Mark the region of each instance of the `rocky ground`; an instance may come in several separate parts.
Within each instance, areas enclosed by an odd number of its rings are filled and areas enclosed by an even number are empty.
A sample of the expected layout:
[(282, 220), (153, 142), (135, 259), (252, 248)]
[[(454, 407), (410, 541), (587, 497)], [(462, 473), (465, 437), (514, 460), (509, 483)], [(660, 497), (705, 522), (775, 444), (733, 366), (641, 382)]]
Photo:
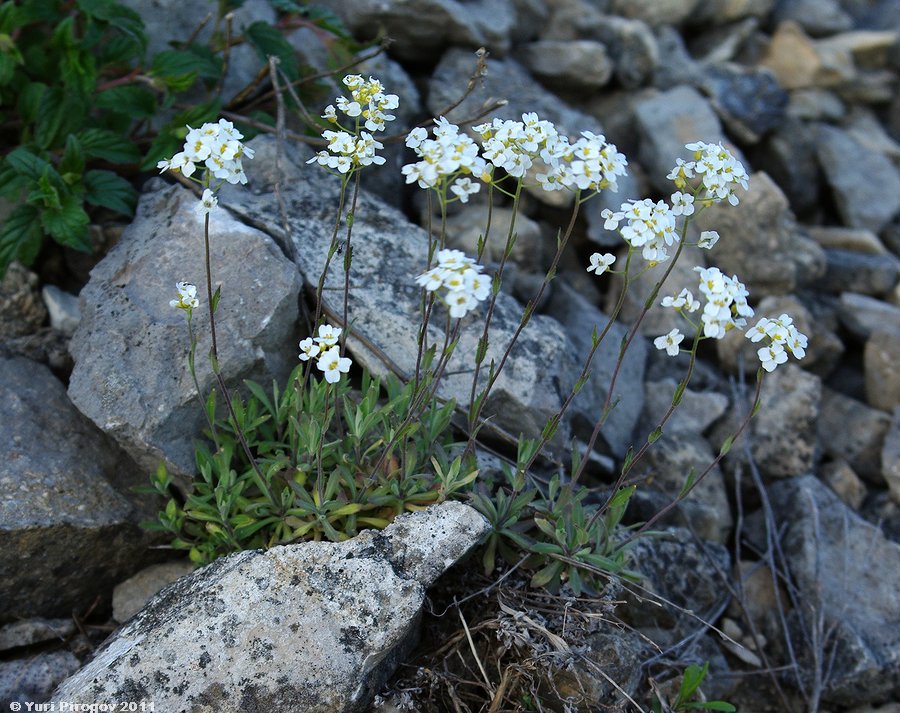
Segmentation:
[[(162, 179), (148, 180), (131, 226), (95, 226), (96, 257), (53, 251), (34, 273), (14, 264), (0, 287), (0, 420), (7, 457), (0, 465), (0, 700), (155, 700), (162, 710), (451, 711), (648, 709), (648, 694), (669, 691), (686, 664), (711, 662), (706, 696), (734, 701), (741, 711), (896, 713), (900, 682), (900, 287), (900, 2), (891, 0), (416, 0), (400, 3), (324, 0), (362, 40), (384, 31), (394, 42), (362, 68), (400, 96), (399, 132), (455, 104), (476, 67), (475, 49), (488, 48), (487, 72), (447, 118), (460, 122), (505, 99), (495, 115), (510, 119), (532, 110), (570, 134), (601, 131), (629, 157), (629, 175), (616, 194), (588, 203), (556, 279), (498, 385), (497, 426), (536, 434), (576, 378), (591, 324), (603, 324), (617, 285), (585, 273), (589, 253), (620, 249), (599, 213), (631, 197), (668, 196), (666, 174), (689, 140), (722, 141), (746, 162), (752, 181), (739, 206), (709, 209), (700, 225), (723, 236), (709, 254), (687, 255), (671, 277), (672, 293), (695, 283), (690, 267), (705, 260), (741, 277), (760, 316), (790, 313), (811, 341), (804, 361), (780, 367), (764, 384), (761, 411), (719, 467), (662, 524), (662, 535), (638, 543), (632, 566), (645, 577), (636, 586), (613, 583), (601, 600), (535, 592), (515, 572), (499, 583), (483, 578), (471, 560), (438, 577), (477, 543), (486, 524), (470, 508), (449, 504), (341, 545), (313, 544), (228, 557), (146, 599), (189, 570), (137, 527), (159, 504), (133, 492), (163, 460), (181, 478), (193, 472), (192, 441), (203, 427), (200, 399), (185, 368), (184, 319), (166, 306), (175, 281), (203, 273), (194, 194)], [(283, 378), (295, 363), (305, 296), (321, 271), (337, 194), (334, 182), (306, 162), (310, 148), (259, 136), (248, 189), (222, 191), (214, 224), (217, 278), (223, 282), (220, 363), (228, 380)], [(411, 370), (418, 298), (408, 281), (425, 262), (425, 201), (402, 183), (403, 143), (390, 146), (388, 165), (366, 175), (354, 232), (353, 359), (373, 371)], [(748, 409), (756, 354), (738, 335), (705, 350), (679, 412), (641, 465), (646, 476), (626, 519), (645, 520), (677, 493), (690, 466), (705, 467)], [(653, 350), (650, 340), (676, 326), (671, 311), (653, 308), (617, 382), (617, 406), (592, 459), (591, 480), (601, 493), (630, 443), (642, 443), (664, 410), (686, 364)], [(498, 344), (542, 279), (567, 207), (560, 194), (528, 193), (517, 244), (495, 320)], [(584, 442), (604, 400), (618, 341), (613, 334), (558, 440)], [(199, 4), (132, 0), (160, 44), (206, 14)], [(488, 208), (477, 200), (448, 219), (451, 244), (471, 251)], [(327, 68), (328, 48), (306, 27), (288, 36), (309, 67)], [(235, 52), (228, 81), (239, 87), (259, 69), (252, 53)], [(248, 0), (235, 22), (276, 19), (268, 3)], [(626, 324), (642, 307), (637, 297), (622, 309)], [(450, 379), (446, 394), (468, 398), (464, 388)], [(509, 224), (509, 209), (500, 205), (491, 219)]]

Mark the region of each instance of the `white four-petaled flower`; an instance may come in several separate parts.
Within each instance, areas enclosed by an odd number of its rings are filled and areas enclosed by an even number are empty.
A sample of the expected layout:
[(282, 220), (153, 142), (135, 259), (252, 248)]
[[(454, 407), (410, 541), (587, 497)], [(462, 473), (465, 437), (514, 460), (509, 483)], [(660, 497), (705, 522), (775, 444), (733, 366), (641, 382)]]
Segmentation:
[(599, 253), (593, 253), (590, 257), (590, 265), (587, 269), (588, 272), (595, 272), (596, 275), (601, 275), (609, 269), (612, 264), (616, 261), (616, 257), (610, 253), (601, 254)]
[(679, 346), (685, 336), (676, 328), (671, 330), (668, 334), (657, 337), (653, 342), (655, 347), (660, 350), (665, 350), (669, 356), (677, 356), (681, 350)]
[(187, 310), (191, 310), (199, 306), (199, 302), (196, 297), (197, 289), (195, 285), (187, 282), (179, 282), (175, 284), (178, 295), (178, 299), (170, 300), (170, 307)]
[(341, 357), (339, 346), (333, 346), (319, 356), (317, 363), (317, 368), (324, 373), (325, 380), (329, 383), (335, 383), (339, 381), (341, 373), (348, 373), (352, 363), (351, 359), (346, 357)]

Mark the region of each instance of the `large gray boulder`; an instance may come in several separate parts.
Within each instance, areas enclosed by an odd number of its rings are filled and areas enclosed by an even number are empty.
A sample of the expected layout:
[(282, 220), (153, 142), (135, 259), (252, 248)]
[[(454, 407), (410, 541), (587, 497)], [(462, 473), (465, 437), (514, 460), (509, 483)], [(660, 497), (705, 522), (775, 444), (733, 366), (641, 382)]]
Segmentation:
[(101, 700), (130, 701), (153, 700), (158, 710), (220, 711), (292, 710), (307, 713), (338, 713), (363, 710), (416, 641), (418, 618), (427, 587), (489, 532), (489, 524), (476, 510), (457, 502), (449, 502), (401, 517), (382, 532), (370, 530), (345, 543), (313, 542), (237, 553), (221, 559), (167, 587), (107, 643), (88, 665), (61, 685), (52, 700), (88, 703)]
[[(807, 632), (816, 625), (811, 617), (824, 616), (824, 630), (833, 634), (818, 646), (825, 646), (824, 699), (833, 704), (852, 705), (896, 696), (900, 687), (900, 629), (893, 625), (900, 610), (900, 546), (886, 539), (881, 530), (866, 523), (813, 475), (777, 483), (768, 490), (782, 548), (801, 609), (792, 616), (804, 619)], [(796, 638), (798, 656), (810, 663), (809, 639)], [(765, 528), (755, 515), (748, 523), (747, 532), (764, 533)], [(765, 548), (764, 542), (758, 541), (755, 545)]]
[[(378, 375), (392, 372), (411, 378), (415, 371), (420, 314), (420, 291), (414, 278), (426, 270), (428, 245), (427, 233), (397, 211), (362, 191), (355, 208), (348, 316), (351, 326), (348, 347), (356, 362)], [(561, 326), (552, 318), (536, 314), (521, 334), (484, 407), (483, 415), (492, 417), (491, 424), (514, 436), (538, 437), (548, 419), (556, 413), (577, 379), (579, 365), (571, 341)], [(281, 192), (298, 266), (307, 284), (314, 289), (325, 265), (338, 203), (339, 183), (317, 166), (306, 166), (299, 155), (286, 146)], [(252, 144), (258, 155), (248, 170), (253, 191), (223, 188), (223, 199), (234, 211), (284, 242), (284, 235), (277, 201), (273, 191), (275, 141), (259, 136)], [(453, 399), (462, 407), (469, 405), (475, 352), (483, 327), (484, 305), (462, 319), (459, 340), (442, 380), (439, 395)], [(494, 311), (488, 350), (479, 381), (479, 389), (485, 384), (489, 362), (499, 362), (520, 320), (524, 307), (501, 291)], [(330, 322), (337, 325), (342, 318), (344, 281), (343, 258), (337, 255), (330, 265), (323, 292), (324, 313)], [(443, 345), (446, 310), (437, 308), (429, 324), (429, 344)], [(569, 433), (566, 422), (557, 433), (555, 443), (562, 446)], [(506, 239), (492, 232), (489, 241)]]
[[(127, 451), (148, 472), (154, 472), (162, 461), (176, 474), (194, 472), (193, 441), (205, 426), (202, 407), (215, 380), (206, 356), (210, 349), (203, 243), (203, 218), (193, 210), (199, 201), (188, 189), (156, 183), (142, 197), (133, 223), (124, 232), (120, 241), (92, 271), (90, 281), (81, 293), (82, 320), (69, 346), (75, 362), (68, 391), (74, 404)], [(223, 205), (210, 216), (213, 283), (223, 287), (216, 318), (220, 367), (226, 382), (238, 386), (245, 377), (265, 382), (274, 376), (284, 378), (297, 359), (288, 345), (294, 342), (300, 280), (294, 267), (267, 235), (233, 218)], [(196, 283), (201, 304), (192, 317), (197, 338), (196, 367), (201, 393), (197, 393), (187, 366), (189, 339), (183, 311), (169, 307), (178, 280)]]
[(68, 400), (64, 387), (45, 366), (20, 357), (0, 360), (0, 421), (3, 433), (4, 457), (0, 463), (0, 622), (34, 616), (65, 616), (90, 606), (98, 595), (108, 601), (114, 584), (134, 572), (147, 560), (148, 537), (139, 530), (138, 521), (149, 516), (116, 490), (111, 480), (122, 490), (143, 483), (144, 477)]

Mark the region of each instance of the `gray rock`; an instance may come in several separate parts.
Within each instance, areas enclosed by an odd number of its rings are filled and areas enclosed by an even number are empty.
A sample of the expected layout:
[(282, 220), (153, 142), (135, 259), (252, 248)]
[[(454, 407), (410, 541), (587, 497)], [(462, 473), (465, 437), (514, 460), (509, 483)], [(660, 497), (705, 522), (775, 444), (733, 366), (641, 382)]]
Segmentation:
[[(349, 317), (353, 327), (348, 346), (357, 362), (377, 375), (393, 371), (410, 377), (414, 374), (420, 318), (420, 291), (413, 281), (427, 266), (427, 232), (408, 222), (404, 215), (362, 192), (358, 202), (354, 220)], [(571, 389), (578, 374), (578, 365), (571, 342), (555, 320), (537, 314), (522, 332), (484, 407), (484, 415), (494, 414), (491, 423), (516, 435), (538, 436)], [(339, 193), (338, 182), (316, 166), (307, 166), (291, 153), (282, 190), (301, 273), (309, 285), (315, 285), (325, 265)], [(223, 188), (223, 202), (279, 239), (284, 239), (276, 199), (271, 191), (275, 142), (260, 136), (252, 144), (258, 156), (247, 170), (257, 192)], [(483, 328), (483, 308), (463, 319), (460, 337), (441, 384), (440, 394), (465, 408), (469, 402), (475, 351)], [(492, 322), (489, 347), (478, 385), (483, 387), (491, 359), (498, 363), (521, 319), (523, 307), (503, 293), (499, 294)], [(341, 322), (344, 278), (342, 261), (333, 261), (325, 283), (323, 301), (327, 317), (335, 324)], [(429, 344), (443, 344), (444, 313), (439, 308), (429, 324)], [(569, 433), (565, 422), (553, 442), (560, 447)]]
[[(899, 606), (900, 546), (887, 540), (881, 532), (860, 518), (813, 475), (777, 483), (769, 489), (769, 496), (781, 536), (781, 547), (798, 596), (805, 606), (794, 615), (804, 617), (807, 629), (815, 625), (809, 618), (824, 613), (825, 631), (833, 630), (834, 659), (829, 661), (823, 699), (834, 705), (851, 705), (890, 697), (900, 684), (900, 630), (885, 623), (895, 620)], [(752, 520), (747, 532), (756, 529)]]
[(612, 0), (608, 11), (614, 14), (633, 19), (638, 19), (652, 26), (679, 25), (690, 19), (697, 8), (702, 3), (698, 0)]
[[(548, 255), (545, 246), (555, 247), (551, 240), (547, 240), (539, 224), (521, 213), (515, 217), (515, 231), (517, 237), (509, 258), (517, 266), (527, 271), (544, 273), (552, 258), (552, 254)], [(487, 224), (488, 208), (487, 204), (471, 204), (447, 218), (446, 242), (449, 247), (460, 249), (468, 255), (476, 256), (479, 237), (483, 235)], [(491, 211), (491, 229), (485, 244), (482, 264), (498, 263), (502, 257), (514, 212), (509, 208), (495, 205)], [(436, 232), (439, 225), (439, 218), (431, 224)]]
[(866, 486), (845, 460), (839, 458), (821, 466), (818, 473), (819, 477), (849, 506), (855, 510), (859, 511), (868, 493)]
[(344, 543), (313, 542), (277, 547), (267, 551), (245, 551), (225, 557), (166, 588), (108, 642), (89, 664), (59, 687), (52, 699), (84, 702), (152, 700), (161, 710), (176, 710), (187, 706), (196, 711), (301, 710), (311, 713), (361, 712), (416, 641), (418, 618), (427, 587), (486, 535), (490, 526), (476, 510), (457, 502), (447, 502), (420, 512), (405, 514), (382, 532), (369, 530)]
[(75, 632), (76, 628), (75, 622), (71, 619), (53, 619), (35, 618), (10, 623), (0, 628), (0, 651), (5, 651), (16, 648), (49, 641), (63, 641)]
[(0, 662), (0, 704), (4, 709), (11, 710), (10, 704), (14, 702), (21, 704), (21, 710), (28, 710), (27, 703), (42, 703), (46, 702), (56, 686), (80, 667), (80, 661), (69, 651), (52, 651), (39, 653), (30, 657)]
[(63, 387), (47, 368), (23, 358), (0, 359), (0, 421), (3, 425), (6, 454), (0, 468), (0, 621), (33, 616), (67, 616), (75, 609), (89, 607), (97, 595), (107, 598), (114, 582), (128, 576), (146, 560), (147, 538), (136, 525), (146, 515), (115, 490), (110, 480), (121, 486), (143, 485), (143, 477), (70, 403)]
[[(210, 348), (203, 248), (203, 219), (194, 210), (198, 198), (178, 185), (146, 192), (139, 204), (135, 218), (118, 243), (95, 269), (81, 294), (82, 320), (69, 346), (75, 361), (68, 392), (74, 404), (118, 443), (148, 472), (153, 472), (163, 460), (174, 474), (194, 473), (194, 439), (205, 425), (202, 407), (215, 380), (205, 356)], [(285, 377), (294, 366), (293, 342), (300, 281), (295, 269), (266, 235), (232, 218), (223, 201), (211, 219), (211, 246), (214, 284), (223, 286), (216, 319), (221, 373), (232, 386), (248, 378), (266, 383), (274, 376)], [(183, 312), (169, 307), (177, 280), (196, 283), (201, 307), (194, 312), (193, 327), (199, 341), (196, 362), (201, 394), (197, 394), (187, 366), (189, 341)]]
[(607, 84), (612, 76), (614, 67), (604, 45), (598, 42), (589, 40), (563, 41), (545, 40), (531, 43), (522, 47), (518, 56), (524, 65), (539, 79), (552, 88), (566, 90), (595, 90)]
[[(607, 451), (621, 457), (632, 443), (633, 432), (643, 405), (643, 382), (647, 350), (646, 342), (639, 334), (630, 346), (617, 377), (615, 389), (611, 403), (618, 401), (603, 427), (601, 435), (608, 447)], [(599, 347), (592, 362), (590, 377), (572, 405), (573, 428), (581, 438), (589, 438), (609, 392), (609, 385), (618, 356), (621, 342), (627, 331), (625, 326), (615, 321)], [(591, 348), (591, 330), (596, 327), (598, 337), (610, 319), (565, 282), (554, 283), (554, 291), (545, 311), (561, 324), (569, 335), (580, 364), (583, 364)]]
[[(728, 397), (721, 393), (713, 391), (696, 391), (688, 387), (683, 392), (681, 401), (665, 425), (664, 431), (667, 435), (678, 436), (698, 435), (702, 434), (725, 413), (729, 403)], [(670, 407), (678, 382), (672, 378), (659, 381), (647, 381), (645, 385), (645, 398), (643, 412), (641, 418), (641, 428), (644, 433), (651, 433)]]
[(884, 485), (884, 478), (881, 472), (880, 454), (890, 423), (890, 415), (828, 388), (824, 388), (822, 394), (820, 416), (816, 426), (824, 454), (835, 458), (840, 457), (846, 459), (856, 473), (867, 481), (875, 485)]
[(702, 66), (699, 62), (695, 61), (686, 47), (684, 38), (675, 28), (667, 25), (663, 25), (655, 28), (656, 43), (659, 56), (658, 64), (654, 73), (653, 86), (663, 91), (671, 87), (681, 85), (695, 85), (701, 80), (703, 71)]
[(894, 327), (900, 330), (900, 307), (890, 303), (865, 295), (852, 292), (843, 292), (840, 297), (838, 312), (841, 324), (854, 336), (861, 342), (867, 341), (874, 332), (885, 328), (890, 329)]
[(886, 255), (889, 251), (874, 232), (865, 229), (830, 226), (805, 226), (807, 233), (824, 249), (835, 249), (877, 255)]
[(47, 319), (47, 311), (37, 288), (39, 277), (16, 261), (9, 265), (7, 272), (0, 283), (0, 341), (5, 342), (10, 339), (36, 332)]
[(53, 285), (45, 285), (42, 290), (42, 297), (49, 313), (50, 323), (52, 328), (69, 336), (74, 333), (80, 321), (80, 308), (77, 296), (67, 293)]
[(816, 281), (815, 286), (820, 290), (835, 293), (850, 292), (878, 296), (884, 296), (891, 292), (897, 283), (900, 276), (900, 260), (891, 254), (880, 255), (840, 249), (827, 249), (824, 251), (826, 268), (823, 275)]
[[(711, 445), (698, 432), (671, 434), (664, 428), (662, 437), (649, 447), (644, 458), (635, 465), (631, 475), (643, 478), (640, 488), (663, 494), (662, 498), (652, 498), (659, 509), (678, 496), (685, 484), (691, 470), (698, 478), (716, 458)], [(664, 520), (662, 524), (673, 524), (691, 528), (700, 539), (724, 544), (732, 534), (733, 522), (724, 478), (720, 466), (715, 466), (694, 487), (686, 499), (681, 502), (671, 518)]]
[(889, 412), (900, 403), (900, 322), (892, 329), (888, 328), (875, 331), (866, 343), (864, 351), (864, 368), (866, 397), (869, 405)]
[[(720, 584), (723, 576), (727, 577), (731, 569), (730, 555), (723, 545), (699, 541), (687, 530), (680, 528), (665, 528), (659, 536), (642, 538), (635, 541), (630, 551), (633, 559), (632, 567), (644, 577), (640, 585), (651, 595), (646, 595), (642, 589), (637, 589), (635, 595), (626, 595), (627, 605), (616, 612), (634, 626), (645, 627), (654, 626), (686, 632), (696, 630), (699, 621), (692, 615), (674, 608), (679, 607), (707, 620), (729, 597)], [(675, 605), (671, 607), (663, 601), (659, 602), (651, 594), (656, 594)]]
[(645, 22), (635, 19), (627, 19), (614, 16), (606, 16), (594, 29), (593, 36), (606, 46), (615, 64), (615, 78), (625, 89), (633, 89), (651, 84), (659, 59), (659, 54), (654, 33)]
[(784, 119), (789, 96), (779, 85), (773, 73), (768, 69), (757, 67), (747, 67), (731, 63), (724, 63), (708, 67), (703, 74), (700, 86), (710, 98), (711, 104), (731, 134), (744, 143), (755, 144), (767, 133), (780, 125)]
[(715, 25), (723, 24), (750, 17), (757, 18), (764, 18), (770, 13), (777, 0), (711, 0), (710, 2), (700, 3), (695, 14), (691, 18), (692, 23), (708, 22)]
[(610, 701), (622, 701), (622, 692), (634, 698), (641, 682), (640, 664), (647, 645), (638, 632), (610, 626), (606, 630), (589, 636), (586, 642), (587, 650), (580, 662), (553, 672), (553, 684), (562, 699), (570, 695), (572, 700), (581, 701), (581, 706), (594, 707), (608, 707)]
[(766, 295), (786, 294), (822, 275), (825, 268), (825, 252), (813, 241), (799, 232), (785, 196), (775, 183), (764, 173), (755, 173), (750, 180), (749, 189), (742, 195), (740, 204), (736, 207), (724, 202), (712, 206), (698, 215), (694, 223), (699, 230), (717, 230), (722, 238), (710, 251), (709, 261), (729, 274), (736, 274), (755, 298)]
[[(847, 108), (842, 99), (833, 92), (823, 89), (812, 88), (804, 89), (793, 89), (790, 94), (790, 99), (787, 111), (789, 117), (803, 121), (817, 121), (838, 122), (843, 119), (847, 112)], [(814, 143), (814, 138), (811, 134), (808, 139)]]
[(893, 413), (890, 427), (886, 435), (881, 453), (881, 459), (882, 473), (887, 481), (891, 496), (896, 503), (900, 503), (900, 407), (896, 407)]
[(193, 572), (195, 568), (193, 564), (186, 560), (177, 560), (153, 565), (142, 570), (115, 587), (112, 598), (113, 616), (114, 620), (121, 623), (126, 621), (142, 609), (145, 604), (159, 591), (179, 578)]
[(838, 210), (845, 224), (849, 226), (867, 228), (877, 233), (890, 223), (900, 210), (900, 174), (895, 166), (881, 154), (865, 150), (851, 134), (836, 127), (820, 124), (817, 131), (818, 157)]
[(639, 159), (647, 171), (649, 180), (658, 191), (667, 195), (673, 191), (671, 183), (666, 178), (677, 158), (690, 159), (690, 152), (685, 149), (685, 144), (700, 140), (712, 143), (726, 140), (718, 118), (707, 100), (692, 87), (680, 86), (639, 101), (635, 106), (635, 115), (641, 143)]
[[(195, 2), (184, 2), (180, 0), (123, 0), (122, 4), (138, 12), (144, 23), (149, 55), (172, 48), (169, 43), (173, 41), (185, 42), (210, 14), (210, 19), (198, 34), (196, 41), (201, 44), (209, 43), (216, 25), (222, 32), (224, 27), (217, 22), (218, 8), (211, 3)], [(264, 64), (264, 60), (248, 42), (234, 45), (230, 51), (226, 77), (223, 86), (223, 97), (230, 98), (250, 83)], [(273, 7), (264, 0), (248, 0), (233, 10), (232, 35), (237, 36), (248, 26), (258, 21), (271, 25), (275, 24), (277, 17)]]
[(800, 215), (807, 215), (819, 209), (820, 205), (821, 180), (814, 139), (806, 123), (794, 118), (787, 118), (783, 123), (761, 142), (755, 155), (754, 168), (769, 175), (784, 192), (794, 213)]
[(859, 513), (862, 517), (882, 531), (889, 540), (896, 543), (900, 543), (900, 507), (888, 490), (872, 493)]
[[(323, 0), (322, 5), (335, 11), (355, 36), (368, 39), (374, 38), (381, 29), (392, 39), (391, 52), (402, 60), (419, 61), (435, 60), (446, 47), (454, 45), (474, 48), (484, 46), (493, 53), (503, 54), (509, 49), (511, 34), (516, 26), (517, 14), (515, 5), (501, 0), (478, 0), (462, 2), (455, 0), (414, 0), (410, 2), (386, 3), (379, 0)], [(454, 88), (461, 92), (465, 84)]]
[(772, 20), (777, 23), (787, 20), (791, 20), (799, 24), (805, 32), (813, 36), (819, 36), (828, 35), (849, 30), (853, 27), (853, 18), (842, 9), (838, 0), (780, 0), (774, 9), (772, 16)]
[(617, 231), (606, 230), (604, 226), (605, 220), (601, 214), (606, 208), (614, 212), (619, 211), (621, 206), (626, 200), (644, 195), (641, 182), (636, 174), (637, 167), (632, 163), (625, 175), (618, 178), (618, 192), (603, 191), (586, 202), (581, 208), (581, 214), (587, 222), (587, 237), (593, 243), (604, 248), (621, 248), (624, 244), (622, 237)]
[[(585, 130), (602, 133), (598, 120), (568, 106), (532, 78), (520, 64), (511, 59), (501, 60), (487, 59), (487, 74), (465, 101), (445, 116), (451, 123), (477, 115), (488, 100), (504, 99), (509, 102), (491, 115), (506, 119), (520, 120), (523, 113), (535, 112), (542, 118), (553, 122), (560, 133), (575, 137)], [(475, 55), (471, 51), (455, 48), (447, 51), (441, 59), (432, 76), (427, 103), (428, 109), (434, 116), (458, 99), (475, 67)]]
[[(822, 395), (823, 388), (819, 377), (804, 371), (794, 363), (786, 363), (764, 377), (761, 393), (761, 407), (749, 424), (747, 431), (750, 435), (750, 455), (765, 478), (785, 478), (810, 472), (818, 457), (817, 419), (825, 420), (827, 410)], [(753, 405), (748, 403), (735, 408), (713, 428), (711, 442), (718, 444), (734, 434), (747, 413), (744, 409)], [(739, 436), (724, 460), (726, 467), (732, 470), (740, 464), (745, 464), (744, 441)]]

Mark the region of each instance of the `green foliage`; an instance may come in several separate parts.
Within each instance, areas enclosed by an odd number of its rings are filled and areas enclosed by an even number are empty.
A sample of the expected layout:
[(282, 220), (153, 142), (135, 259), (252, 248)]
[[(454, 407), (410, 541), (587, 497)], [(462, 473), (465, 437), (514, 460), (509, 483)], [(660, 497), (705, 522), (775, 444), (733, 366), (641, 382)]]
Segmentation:
[[(0, 279), (14, 258), (29, 266), (37, 257), (45, 238), (80, 251), (90, 252), (89, 226), (92, 212), (99, 207), (130, 218), (138, 197), (131, 180), (139, 171), (153, 170), (157, 162), (179, 151), (188, 125), (217, 119), (223, 103), (219, 95), (224, 65), (225, 39), (217, 29), (206, 46), (196, 43), (165, 50), (147, 58), (148, 39), (139, 14), (113, 0), (0, 0), (0, 111), (5, 129), (0, 138), (0, 195), (18, 206), (0, 228)], [(295, 53), (277, 28), (258, 22), (248, 26), (236, 41), (246, 41), (259, 52), (261, 67), (270, 55), (278, 56), (282, 71), (293, 80), (301, 71)], [(349, 35), (333, 14), (306, 4), (272, 0), (277, 10), (298, 14), (317, 27), (349, 44)], [(240, 2), (220, 2), (220, 15), (238, 6)]]
[(737, 710), (732, 704), (722, 701), (714, 701), (696, 700), (700, 693), (700, 686), (708, 673), (709, 661), (702, 666), (694, 664), (688, 666), (684, 671), (679, 691), (674, 700), (667, 704), (657, 699), (653, 701), (652, 710), (656, 713), (681, 713), (685, 711), (703, 710), (728, 712), (732, 713)]
[[(365, 375), (360, 392), (352, 392), (346, 380), (333, 385), (311, 378), (305, 381), (301, 365), (296, 369), (283, 392), (274, 383), (271, 392), (249, 381), (247, 398), (235, 396), (232, 404), (237, 423), (228, 418), (219, 420), (209, 435), (214, 445), (198, 444), (196, 454), (198, 473), (183, 504), (173, 495), (170, 478), (162, 468), (153, 480), (154, 488), (169, 499), (153, 528), (173, 534), (173, 547), (189, 550), (192, 561), (202, 564), (233, 551), (266, 547), (302, 540), (346, 540), (365, 528), (384, 528), (397, 516), (458, 495), (471, 487), (478, 473), (463, 463), (460, 444), (452, 443), (450, 426), (453, 404), (429, 403), (415, 419), (407, 418), (414, 405), (413, 384), (403, 385), (392, 376), (383, 382)], [(248, 463), (239, 442), (236, 426), (241, 430), (257, 460), (258, 470)], [(215, 412), (214, 396), (206, 409), (211, 416)]]

